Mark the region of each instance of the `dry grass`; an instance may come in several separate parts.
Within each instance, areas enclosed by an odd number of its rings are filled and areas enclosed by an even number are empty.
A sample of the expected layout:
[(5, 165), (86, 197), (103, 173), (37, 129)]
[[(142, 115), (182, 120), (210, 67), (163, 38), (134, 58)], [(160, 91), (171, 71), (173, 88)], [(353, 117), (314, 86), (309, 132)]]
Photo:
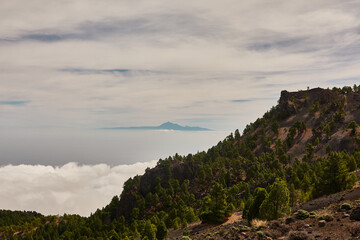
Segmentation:
[(251, 221), (251, 226), (253, 226), (257, 228), (262, 228), (266, 227), (268, 222), (266, 220), (254, 219)]
[(333, 207), (331, 204), (329, 207), (324, 208), (313, 211), (315, 213), (316, 217), (332, 216), (334, 212)]

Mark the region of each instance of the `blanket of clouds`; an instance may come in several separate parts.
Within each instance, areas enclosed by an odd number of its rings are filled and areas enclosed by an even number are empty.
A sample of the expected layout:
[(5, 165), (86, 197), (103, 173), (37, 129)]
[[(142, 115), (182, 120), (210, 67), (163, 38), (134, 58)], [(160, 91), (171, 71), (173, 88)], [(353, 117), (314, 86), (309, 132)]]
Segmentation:
[(120, 165), (112, 167), (106, 164), (88, 165), (81, 165), (71, 162), (59, 167), (40, 165), (8, 165), (0, 168), (0, 209), (23, 210), (30, 210), (39, 212), (43, 214), (49, 214), (54, 215), (68, 213), (75, 213), (83, 216), (87, 216), (111, 202), (112, 197), (121, 193), (123, 184), (128, 178), (139, 174), (143, 174), (147, 167), (152, 167), (156, 165), (156, 161), (146, 163), (138, 163), (130, 165)]
[[(0, 209), (19, 210), (34, 210), (43, 214), (53, 214), (74, 213), (87, 216), (92, 212), (107, 205), (113, 196), (121, 194), (123, 184), (128, 178), (144, 173), (145, 168), (155, 166), (157, 160), (175, 154), (185, 155), (208, 149), (230, 133), (217, 131), (201, 132), (153, 131), (84, 131), (68, 131), (43, 129), (41, 130), (24, 130), (14, 131), (0, 136), (0, 150), (1, 154), (0, 173)], [(68, 161), (76, 158), (77, 163)]]
[[(99, 155), (104, 154), (106, 160), (112, 154), (101, 140), (86, 144), (81, 141), (76, 142), (78, 129), (90, 132), (96, 129), (111, 127), (142, 126), (155, 126), (167, 121), (219, 130), (241, 129), (277, 103), (281, 89), (295, 91), (309, 87), (327, 87), (359, 84), (360, 72), (360, 2), (356, 0), (271, 1), (263, 0), (246, 1), (230, 0), (217, 1), (207, 0), (188, 1), (138, 0), (109, 0), (13, 1), (0, 0), (0, 137), (5, 154), (0, 157), (1, 185), (0, 192), (1, 208), (38, 210), (44, 213), (76, 212), (87, 214), (111, 199), (110, 194), (120, 193), (123, 180), (135, 174), (130, 165), (136, 161), (151, 162), (153, 157), (128, 160), (129, 152), (117, 155), (120, 163), (104, 163)], [(60, 141), (57, 135), (44, 141), (36, 136), (45, 131), (57, 131), (68, 136)], [(167, 147), (168, 141), (151, 141), (154, 145)], [(46, 162), (45, 158), (35, 160), (40, 156), (51, 156), (51, 152), (57, 155)], [(70, 150), (64, 149), (70, 143), (74, 143)], [(79, 165), (66, 162), (80, 162), (85, 165)], [(37, 161), (45, 161), (38, 165), (33, 164)], [(128, 164), (128, 166), (115, 167), (120, 164)], [(140, 149), (147, 144), (139, 144)], [(7, 165), (10, 161), (16, 165)], [(87, 162), (81, 159), (92, 159)]]

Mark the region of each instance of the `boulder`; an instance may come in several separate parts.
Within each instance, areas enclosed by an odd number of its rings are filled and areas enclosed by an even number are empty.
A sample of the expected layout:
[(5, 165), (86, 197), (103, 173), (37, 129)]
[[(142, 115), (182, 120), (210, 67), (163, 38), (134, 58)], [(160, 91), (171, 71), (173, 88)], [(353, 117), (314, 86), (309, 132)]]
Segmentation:
[(289, 224), (295, 221), (294, 220), (292, 217), (288, 217), (287, 219), (286, 217), (285, 224)]
[(326, 223), (326, 221), (324, 220), (320, 220), (318, 223), (319, 228), (320, 227), (324, 227)]

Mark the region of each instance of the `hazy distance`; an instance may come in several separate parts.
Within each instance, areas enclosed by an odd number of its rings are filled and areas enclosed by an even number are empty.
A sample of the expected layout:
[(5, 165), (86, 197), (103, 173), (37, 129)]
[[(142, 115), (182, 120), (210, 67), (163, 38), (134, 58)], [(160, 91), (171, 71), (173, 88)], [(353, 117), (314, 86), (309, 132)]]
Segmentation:
[(138, 162), (147, 162), (174, 155), (176, 153), (183, 155), (199, 151), (203, 151), (216, 144), (227, 136), (231, 132), (221, 131), (208, 131), (194, 132), (190, 131), (152, 130), (77, 130), (49, 129), (25, 130), (1, 130), (0, 139), (1, 165), (33, 164), (60, 166), (69, 162), (76, 162), (82, 164), (94, 164), (103, 163), (113, 166), (121, 164), (132, 164)]

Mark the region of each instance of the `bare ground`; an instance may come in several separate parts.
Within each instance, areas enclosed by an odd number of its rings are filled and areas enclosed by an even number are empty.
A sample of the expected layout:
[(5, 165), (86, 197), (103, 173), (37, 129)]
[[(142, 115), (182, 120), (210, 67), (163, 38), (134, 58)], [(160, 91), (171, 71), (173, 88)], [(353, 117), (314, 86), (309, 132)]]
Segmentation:
[[(261, 228), (249, 227), (247, 221), (241, 218), (242, 212), (236, 212), (224, 223), (220, 225), (203, 224), (199, 221), (189, 225), (187, 229), (190, 233), (188, 237), (194, 240), (200, 240), (207, 239), (212, 240), (229, 239), (285, 239), (294, 240), (311, 239), (328, 240), (332, 239), (341, 240), (360, 239), (360, 221), (350, 220), (349, 216), (355, 207), (360, 207), (360, 189), (358, 183), (354, 189), (318, 198), (293, 208), (293, 213), (299, 209), (303, 209), (309, 211), (315, 211), (316, 217), (303, 220), (297, 220), (294, 215), (277, 220), (267, 222), (267, 226)], [(169, 239), (183, 239), (183, 229), (178, 229), (169, 233)], [(324, 226), (319, 226), (320, 216), (330, 215), (334, 218), (330, 221), (326, 222)], [(353, 209), (347, 211), (339, 209), (342, 203), (349, 203), (353, 205)]]

